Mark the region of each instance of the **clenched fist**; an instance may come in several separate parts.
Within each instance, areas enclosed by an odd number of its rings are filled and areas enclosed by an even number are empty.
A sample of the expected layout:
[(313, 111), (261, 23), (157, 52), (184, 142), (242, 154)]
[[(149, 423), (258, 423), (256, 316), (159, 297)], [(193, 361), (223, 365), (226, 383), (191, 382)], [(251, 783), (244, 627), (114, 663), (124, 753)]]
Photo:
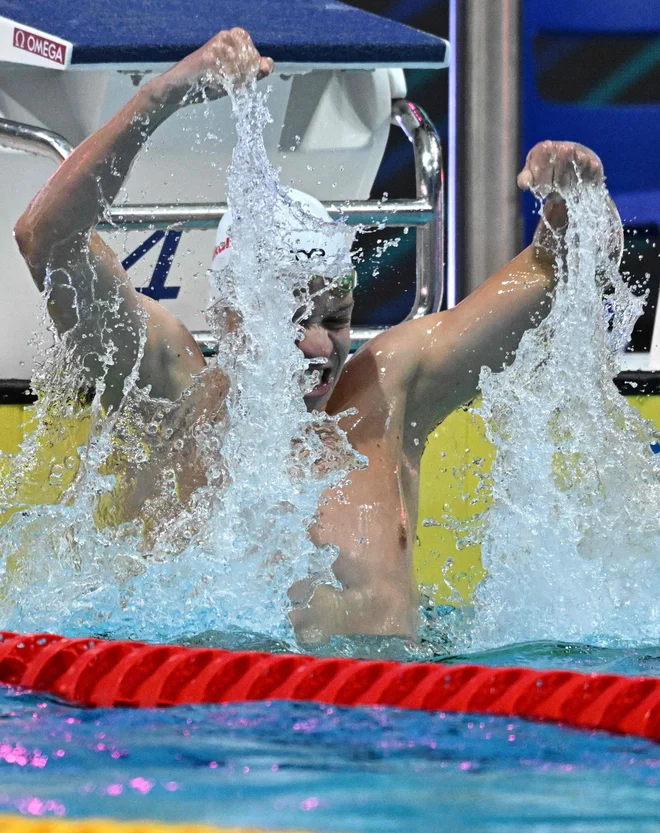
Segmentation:
[(261, 57), (254, 45), (249, 34), (241, 28), (234, 28), (228, 31), (222, 31), (197, 50), (186, 57), (164, 74), (158, 80), (164, 87), (163, 93), (165, 99), (177, 106), (182, 106), (206, 100), (213, 100), (226, 95), (228, 89), (235, 89), (270, 75), (273, 69), (273, 59)]
[(601, 184), (604, 179), (603, 163), (592, 150), (578, 143), (554, 141), (544, 141), (534, 146), (527, 156), (525, 167), (517, 177), (518, 186), (523, 190), (530, 190), (538, 197), (543, 199), (554, 193), (565, 192), (580, 183)]

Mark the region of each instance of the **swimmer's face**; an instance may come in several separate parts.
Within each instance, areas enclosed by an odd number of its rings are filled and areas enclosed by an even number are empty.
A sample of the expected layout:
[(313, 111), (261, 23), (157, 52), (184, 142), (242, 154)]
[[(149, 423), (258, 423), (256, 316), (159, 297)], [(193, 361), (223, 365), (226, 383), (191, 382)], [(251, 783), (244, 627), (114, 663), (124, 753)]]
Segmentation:
[(320, 372), (320, 380), (311, 392), (305, 395), (305, 402), (308, 410), (323, 410), (326, 406), (349, 354), (351, 341), (350, 332), (351, 317), (354, 303), (352, 291), (342, 293), (327, 291), (316, 294), (323, 285), (315, 279), (309, 287), (315, 296), (311, 313), (302, 323), (304, 330), (304, 338), (296, 343), (307, 359), (321, 359), (322, 362), (310, 362), (307, 372), (311, 375), (314, 371)]

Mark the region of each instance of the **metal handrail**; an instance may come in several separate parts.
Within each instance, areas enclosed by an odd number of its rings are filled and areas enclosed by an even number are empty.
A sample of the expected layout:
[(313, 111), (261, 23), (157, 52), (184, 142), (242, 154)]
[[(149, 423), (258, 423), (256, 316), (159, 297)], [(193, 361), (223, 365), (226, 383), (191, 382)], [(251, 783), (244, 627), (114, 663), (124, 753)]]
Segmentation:
[(5, 119), (0, 119), (0, 145), (22, 151), (33, 153), (53, 159), (60, 164), (75, 148), (66, 139), (59, 134), (43, 128)]
[(429, 221), (417, 230), (417, 255), (416, 259), (417, 289), (415, 302), (407, 319), (419, 318), (440, 308), (442, 302), (444, 263), (444, 235), (443, 222), (444, 200), (444, 182), (442, 162), (442, 148), (437, 132), (423, 110), (411, 102), (396, 99), (393, 103), (393, 122), (399, 125), (414, 146), (417, 200), (426, 203), (430, 212)]
[[(444, 261), (443, 230), (444, 183), (442, 169), (442, 148), (435, 128), (421, 108), (403, 99), (393, 101), (392, 121), (400, 127), (413, 144), (416, 176), (416, 200), (388, 200), (347, 201), (339, 203), (323, 202), (332, 217), (341, 218), (350, 225), (400, 227), (412, 226), (417, 228), (416, 293), (412, 308), (405, 320), (415, 319), (439, 310), (442, 300)], [(114, 206), (106, 213), (108, 220), (98, 224), (99, 230), (177, 228), (182, 230), (215, 228), (227, 209), (227, 204), (147, 204)], [(65, 138), (49, 130), (0, 118), (0, 145), (45, 155), (61, 163), (75, 149)], [(355, 327), (350, 331), (354, 347), (366, 342), (386, 328)], [(211, 333), (197, 331), (192, 334), (207, 353), (213, 351)]]
[[(228, 209), (226, 204), (178, 204), (147, 204), (113, 207), (109, 214), (111, 220), (98, 225), (98, 229), (112, 231), (119, 227), (126, 230), (136, 230), (147, 226), (150, 230), (175, 228), (187, 230), (215, 228)], [(388, 202), (364, 201), (322, 202), (333, 218), (341, 218), (349, 225), (379, 226), (385, 222), (390, 227), (424, 226), (430, 223), (434, 215), (426, 200), (392, 200)]]

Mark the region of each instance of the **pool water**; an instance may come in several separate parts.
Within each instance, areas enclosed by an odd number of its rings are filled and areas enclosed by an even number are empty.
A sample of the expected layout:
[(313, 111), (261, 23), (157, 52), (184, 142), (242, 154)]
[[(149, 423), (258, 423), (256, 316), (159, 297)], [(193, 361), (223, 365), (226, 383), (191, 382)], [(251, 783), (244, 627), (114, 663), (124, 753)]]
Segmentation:
[[(260, 702), (147, 710), (75, 708), (55, 700), (5, 687), (0, 689), (0, 812), (47, 816), (144, 818), (328, 831), (499, 831), (658, 831), (660, 825), (660, 747), (650, 741), (505, 718), (410, 711), (388, 708), (341, 708), (308, 703)], [(497, 664), (513, 664), (514, 658), (532, 665), (657, 672), (660, 650), (636, 652), (539, 643), (502, 650), (478, 658)]]
[(507, 646), (485, 652), (453, 657), (446, 661), (451, 662), (465, 662), (501, 666), (514, 666), (544, 669), (562, 669), (586, 673), (607, 673), (633, 676), (660, 676), (660, 647), (650, 645), (633, 647), (601, 647), (580, 643), (558, 643), (546, 641), (540, 641)]

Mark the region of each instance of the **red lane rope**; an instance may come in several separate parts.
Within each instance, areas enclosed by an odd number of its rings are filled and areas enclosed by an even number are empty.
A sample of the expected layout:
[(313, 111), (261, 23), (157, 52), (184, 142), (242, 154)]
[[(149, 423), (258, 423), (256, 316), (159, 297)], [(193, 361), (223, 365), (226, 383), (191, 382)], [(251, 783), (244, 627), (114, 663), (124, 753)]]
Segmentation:
[(447, 712), (475, 712), (553, 721), (583, 729), (600, 729), (660, 740), (660, 679), (552, 670), (376, 661), (253, 652), (243, 652), (91, 639), (71, 639), (51, 634), (21, 635), (0, 632), (0, 682), (50, 693), (73, 703), (96, 707), (161, 707), (179, 704), (240, 702), (251, 700), (303, 700), (350, 706), (382, 705)]

